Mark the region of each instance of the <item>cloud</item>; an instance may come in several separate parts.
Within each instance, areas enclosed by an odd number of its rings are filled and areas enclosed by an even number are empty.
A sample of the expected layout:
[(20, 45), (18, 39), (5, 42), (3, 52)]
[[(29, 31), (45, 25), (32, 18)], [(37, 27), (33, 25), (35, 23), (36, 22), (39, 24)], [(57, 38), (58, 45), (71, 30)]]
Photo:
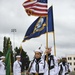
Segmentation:
[[(29, 17), (24, 10), (23, 6), (22, 8), (22, 2), (23, 4), (24, 0), (15, 0), (17, 1), (11, 0), (7, 0), (9, 1), (4, 0), (0, 0), (0, 50), (2, 50), (3, 41), (3, 37), (6, 36), (11, 38), (12, 42), (14, 41), (15, 42), (15, 46), (18, 46), (19, 47), (27, 30), (28, 28), (31, 24), (37, 17), (31, 16)], [(53, 0), (48, 0), (49, 2), (48, 1), (48, 6), (53, 5), (53, 11), (54, 21), (55, 33), (56, 43), (57, 53), (58, 57), (61, 53), (62, 56), (65, 52), (65, 54), (68, 53), (66, 54), (74, 53), (75, 46), (74, 48), (75, 41), (74, 36), (75, 38), (75, 9), (74, 11), (75, 7), (75, 1), (73, 0), (62, 0), (64, 1), (56, 0), (57, 1)], [(45, 48), (46, 39), (45, 35), (43, 35), (39, 37), (34, 39), (29, 40), (22, 44), (24, 49), (30, 56), (31, 59), (33, 56), (33, 50), (39, 47), (42, 44)], [(49, 34), (49, 46), (50, 44), (53, 45), (53, 35), (51, 34)], [(11, 29), (15, 29), (18, 31), (15, 34), (14, 36), (12, 32), (11, 34)], [(13, 36), (15, 37), (15, 41), (13, 40)], [(71, 49), (72, 49), (74, 50), (71, 51)], [(69, 52), (66, 51), (68, 51), (69, 49)]]

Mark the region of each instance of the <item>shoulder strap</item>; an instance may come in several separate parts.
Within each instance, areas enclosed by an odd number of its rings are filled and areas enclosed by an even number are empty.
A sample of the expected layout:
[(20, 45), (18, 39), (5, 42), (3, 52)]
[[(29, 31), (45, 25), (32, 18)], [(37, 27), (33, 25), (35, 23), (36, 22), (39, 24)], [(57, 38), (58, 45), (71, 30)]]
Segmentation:
[(21, 67), (23, 66), (18, 62), (18, 63), (20, 66)]
[(63, 71), (63, 68), (61, 64), (60, 66), (60, 70)]
[(70, 73), (69, 64), (67, 64), (68, 69), (68, 73), (69, 71)]
[(44, 69), (47, 61), (46, 60), (46, 54), (44, 57)]
[(30, 67), (28, 68), (28, 72), (30, 72), (32, 66), (35, 60), (35, 57), (31, 63)]
[(58, 75), (62, 75), (63, 69), (62, 65), (62, 64), (58, 66), (60, 66), (60, 70)]
[(44, 69), (45, 67), (45, 58), (44, 60)]
[(67, 64), (68, 70), (69, 68), (69, 64)]

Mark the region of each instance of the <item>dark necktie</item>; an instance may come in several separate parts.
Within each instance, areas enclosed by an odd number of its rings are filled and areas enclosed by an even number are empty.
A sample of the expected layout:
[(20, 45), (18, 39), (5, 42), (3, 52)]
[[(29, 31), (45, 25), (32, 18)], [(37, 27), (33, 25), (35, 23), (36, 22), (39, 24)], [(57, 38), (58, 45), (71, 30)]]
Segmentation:
[(39, 73), (39, 64), (40, 63), (36, 62), (36, 72)]
[(50, 55), (52, 54), (48, 54), (48, 66), (50, 71), (51, 63), (51, 59)]
[(40, 59), (39, 59), (37, 60), (36, 61), (36, 66), (35, 64), (36, 70), (36, 72), (39, 73), (39, 65)]
[(19, 61), (18, 63), (20, 66), (21, 68), (22, 66), (20, 62)]

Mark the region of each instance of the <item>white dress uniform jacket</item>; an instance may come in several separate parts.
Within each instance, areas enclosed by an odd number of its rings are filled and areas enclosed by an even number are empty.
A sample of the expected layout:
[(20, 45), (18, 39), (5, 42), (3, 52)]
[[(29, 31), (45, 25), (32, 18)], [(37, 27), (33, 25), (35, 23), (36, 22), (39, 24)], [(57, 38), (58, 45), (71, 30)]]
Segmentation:
[(5, 65), (4, 61), (3, 63), (1, 59), (0, 62), (0, 75), (6, 75)]
[[(59, 65), (59, 72), (61, 68), (60, 65), (62, 66), (62, 74), (60, 75), (65, 75), (66, 72), (67, 73), (68, 73), (68, 68), (71, 72), (72, 71), (71, 66), (67, 63), (66, 62), (65, 67), (61, 62)], [(67, 75), (68, 75), (70, 74), (66, 74)]]
[[(48, 75), (48, 66), (46, 61), (44, 61), (41, 57), (39, 64), (39, 73), (43, 73), (44, 75)], [(36, 73), (36, 65), (35, 67), (36, 63), (36, 58), (33, 63), (31, 68), (30, 73)], [(32, 61), (30, 64), (31, 66)]]
[[(59, 69), (58, 64), (57, 58), (54, 56), (54, 64), (55, 64), (53, 69), (50, 70), (50, 75), (58, 75), (59, 70), (57, 69)], [(53, 66), (53, 61), (51, 59), (51, 66)]]
[[(57, 59), (54, 55), (50, 55), (53, 56), (54, 61), (54, 63), (52, 59), (50, 65), (50, 66), (54, 66), (54, 68), (50, 69), (49, 72), (50, 75), (58, 75), (59, 71), (58, 63)], [(45, 55), (43, 55), (43, 59), (45, 59)], [(51, 60), (49, 58), (48, 56), (48, 60)], [(48, 66), (49, 66), (49, 65), (48, 64)], [(47, 73), (47, 75), (48, 75), (48, 74)]]
[(14, 63), (13, 68), (13, 74), (16, 75), (21, 75), (21, 66), (19, 66), (23, 64), (19, 61), (17, 59)]

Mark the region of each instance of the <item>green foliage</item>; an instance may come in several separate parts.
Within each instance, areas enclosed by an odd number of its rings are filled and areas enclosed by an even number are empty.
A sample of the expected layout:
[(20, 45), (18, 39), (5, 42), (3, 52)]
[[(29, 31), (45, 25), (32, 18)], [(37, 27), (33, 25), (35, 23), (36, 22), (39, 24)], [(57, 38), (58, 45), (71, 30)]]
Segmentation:
[(4, 37), (3, 46), (3, 51), (4, 55), (6, 55), (7, 49), (7, 39), (8, 38)]
[(10, 44), (10, 48), (12, 51), (12, 44), (10, 40), (10, 38), (4, 37), (3, 46), (3, 55), (7, 56), (6, 55), (9, 48), (9, 44)]

